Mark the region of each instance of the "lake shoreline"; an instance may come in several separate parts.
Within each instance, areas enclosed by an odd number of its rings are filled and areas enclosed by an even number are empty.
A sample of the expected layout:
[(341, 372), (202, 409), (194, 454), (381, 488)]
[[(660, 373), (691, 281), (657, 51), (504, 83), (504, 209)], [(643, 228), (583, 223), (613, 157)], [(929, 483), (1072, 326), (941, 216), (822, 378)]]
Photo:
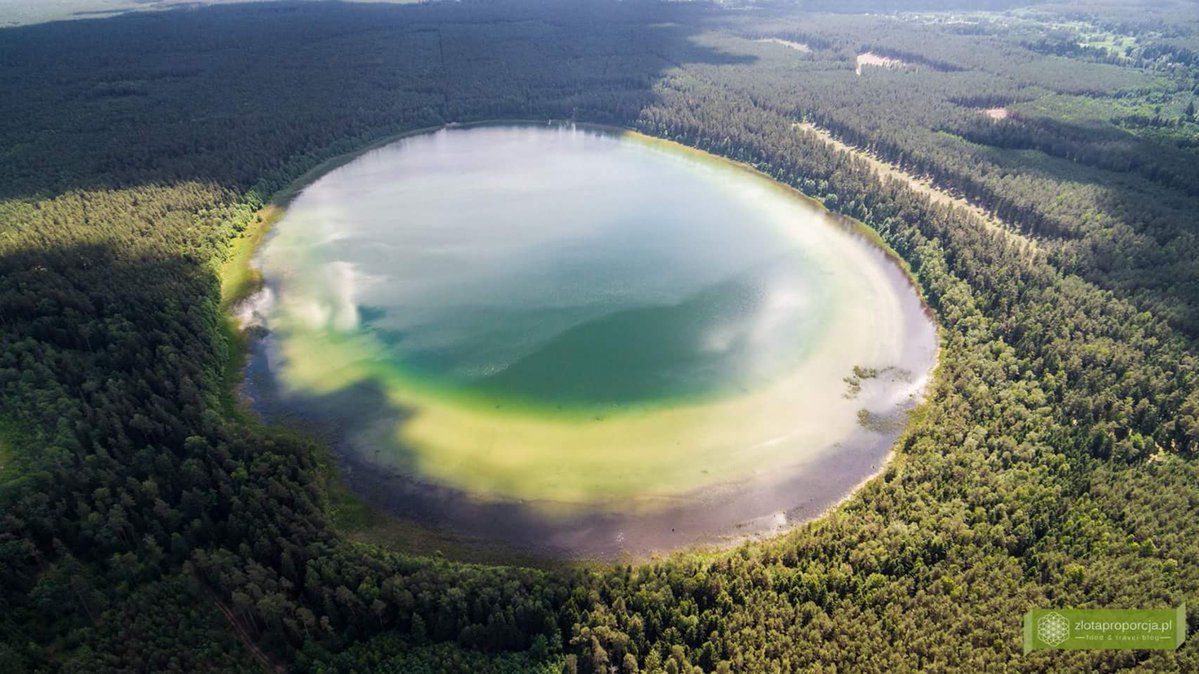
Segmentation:
[[(767, 181), (770, 185), (819, 208), (853, 233), (866, 239), (868, 244), (880, 250), (903, 274), (919, 299), (921, 307), (934, 327), (937, 342), (927, 380), (919, 389), (914, 400), (901, 411), (908, 416), (922, 404), (936, 375), (940, 352), (939, 327), (909, 266), (864, 223), (830, 211), (819, 201), (790, 186), (780, 183), (754, 167), (669, 140), (647, 135), (634, 130), (606, 125), (548, 120), (486, 120), (474, 122), (422, 128), (389, 136), (360, 149), (328, 159), (309, 170), (272, 197), (255, 222), (250, 254), (240, 256), (246, 266), (250, 266), (270, 227), (285, 214), (287, 205), (308, 185), (334, 170), (371, 151), (410, 137), (447, 129), (513, 125), (575, 127), (633, 138), (653, 145), (662, 144), (676, 151), (748, 172)], [(887, 433), (880, 452), (876, 449), (870, 457), (871, 471), (853, 484), (834, 489), (836, 496), (829, 494), (815, 499), (816, 503), (800, 503), (779, 527), (757, 527), (755, 531), (740, 531), (740, 525), (714, 539), (682, 541), (664, 546), (642, 544), (635, 555), (616, 554), (610, 549), (588, 549), (584, 554), (569, 556), (579, 561), (609, 561), (652, 558), (660, 555), (689, 554), (725, 550), (750, 540), (760, 540), (784, 534), (800, 525), (819, 519), (844, 504), (865, 485), (882, 473), (894, 458), (893, 448), (906, 432), (907, 424), (905, 420), (895, 433)], [(324, 451), (339, 464), (337, 479), (346, 484), (358, 484), (357, 492), (368, 491), (376, 493), (395, 486), (397, 475), (391, 475), (371, 481), (363, 467), (345, 459), (355, 454), (327, 446)], [(240, 352), (245, 366), (237, 368), (241, 376), (230, 378), (239, 383), (237, 393), (242, 407), (263, 423), (272, 423), (255, 410), (261, 404), (245, 386), (253, 369), (254, 351), (261, 346), (261, 340), (248, 333), (241, 324)], [(229, 313), (237, 313), (255, 294), (248, 291), (243, 297), (226, 305)], [(571, 526), (599, 526), (600, 522), (580, 522)], [(404, 507), (388, 507), (391, 512), (406, 512)], [(392, 515), (399, 520), (410, 520), (405, 515)], [(412, 478), (401, 476), (401, 481), (415, 482)], [(548, 555), (549, 559), (561, 560), (560, 555)]]

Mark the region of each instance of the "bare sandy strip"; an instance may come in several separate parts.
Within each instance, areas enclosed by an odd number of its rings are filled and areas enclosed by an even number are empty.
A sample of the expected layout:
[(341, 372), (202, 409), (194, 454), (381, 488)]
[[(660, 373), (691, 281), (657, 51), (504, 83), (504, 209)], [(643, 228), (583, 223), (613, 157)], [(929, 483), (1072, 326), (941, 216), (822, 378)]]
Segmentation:
[(781, 45), (803, 53), (809, 53), (812, 51), (809, 45), (804, 43), (796, 42), (778, 38), (763, 38), (756, 41), (763, 43), (769, 43)]
[(890, 57), (883, 56), (872, 52), (865, 52), (856, 56), (856, 69), (855, 71), (858, 76), (862, 75), (863, 66), (873, 66), (891, 69), (900, 69), (913, 67), (912, 65), (902, 60)]
[(1038, 247), (1034, 239), (1021, 235), (990, 212), (960, 196), (955, 195), (934, 185), (926, 178), (919, 177), (881, 159), (867, 151), (842, 142), (826, 130), (808, 122), (795, 123), (795, 127), (818, 137), (839, 151), (847, 153), (866, 161), (881, 179), (893, 179), (902, 181), (913, 191), (929, 197), (933, 203), (962, 209), (982, 219), (989, 228), (994, 228), (1020, 241), (1034, 250)]
[(1008, 109), (1004, 107), (993, 107), (981, 111), (989, 118), (997, 121), (1006, 119), (1010, 117), (1010, 113)]

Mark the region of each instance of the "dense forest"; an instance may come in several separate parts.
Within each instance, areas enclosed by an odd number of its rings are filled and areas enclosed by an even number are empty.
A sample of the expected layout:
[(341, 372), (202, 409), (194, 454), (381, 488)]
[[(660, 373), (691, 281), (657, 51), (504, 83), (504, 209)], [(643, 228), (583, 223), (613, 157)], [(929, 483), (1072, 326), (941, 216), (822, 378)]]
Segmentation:
[[(872, 2), (724, 7), (697, 3), (495, 1), (404, 5), (278, 2), (194, 8), (0, 29), (0, 671), (214, 671), (771, 672), (808, 671), (1199, 671), (1199, 646), (1193, 638), (1177, 651), (1021, 652), (1021, 615), (1032, 607), (1199, 607), (1199, 180), (1199, 9), (1193, 2), (1019, 3), (885, 2), (868, 15)], [(680, 553), (643, 563), (567, 565), (480, 564), (352, 539), (338, 526), (326, 450), (304, 435), (257, 423), (239, 408), (233, 389), (242, 343), (227, 321), (219, 270), (271, 197), (322, 162), (404, 131), (482, 119), (577, 120), (625, 126), (747, 163), (871, 227), (908, 263), (941, 327), (942, 355), (936, 378), (886, 470), (830, 514), (780, 537), (719, 552)], [(979, 207), (964, 209), (873, 168), (865, 152)], [(905, 68), (855, 64), (867, 52), (906, 64)]]

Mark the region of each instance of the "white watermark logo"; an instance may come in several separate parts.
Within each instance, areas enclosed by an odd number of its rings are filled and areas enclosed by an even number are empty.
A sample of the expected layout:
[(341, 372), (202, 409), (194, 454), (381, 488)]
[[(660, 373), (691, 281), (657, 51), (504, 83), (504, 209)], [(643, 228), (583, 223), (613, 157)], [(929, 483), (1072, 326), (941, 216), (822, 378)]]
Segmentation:
[(1058, 646), (1069, 638), (1070, 629), (1069, 620), (1059, 613), (1053, 612), (1040, 617), (1037, 623), (1037, 633), (1042, 642), (1052, 647)]
[(1024, 614), (1024, 653), (1040, 650), (1084, 649), (1171, 650), (1178, 648), (1186, 638), (1187, 616), (1185, 604), (1171, 609), (1033, 609)]

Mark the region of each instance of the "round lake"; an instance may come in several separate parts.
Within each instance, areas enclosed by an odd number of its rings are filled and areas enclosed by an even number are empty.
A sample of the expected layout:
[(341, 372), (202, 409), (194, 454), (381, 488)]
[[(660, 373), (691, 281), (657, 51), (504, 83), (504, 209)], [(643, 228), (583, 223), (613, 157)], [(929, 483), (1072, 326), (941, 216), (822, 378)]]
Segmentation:
[(464, 536), (483, 537), (548, 555), (611, 557), (778, 531), (835, 503), (880, 468), (935, 363), (937, 332), (900, 267), (854, 228), (786, 188), (730, 163), (650, 138), (571, 126), (497, 125), (416, 135), (367, 153), (315, 180), (294, 199), (258, 254), (265, 289), (245, 310), (266, 329), (253, 348), (246, 391), (266, 418), (311, 421), (331, 436), (352, 488), (378, 507)]

